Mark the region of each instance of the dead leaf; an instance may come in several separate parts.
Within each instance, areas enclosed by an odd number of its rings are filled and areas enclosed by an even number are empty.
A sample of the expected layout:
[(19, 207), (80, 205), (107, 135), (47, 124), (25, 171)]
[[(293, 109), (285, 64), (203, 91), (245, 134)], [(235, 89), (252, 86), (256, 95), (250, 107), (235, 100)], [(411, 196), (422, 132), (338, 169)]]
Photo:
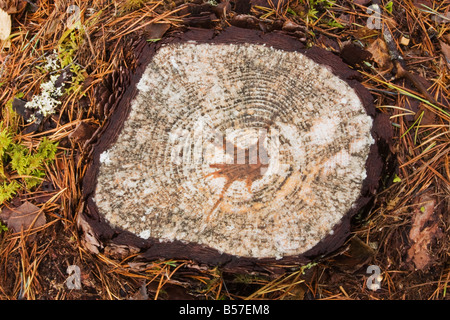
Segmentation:
[(78, 211), (78, 215), (77, 224), (78, 228), (82, 230), (84, 236), (81, 240), (83, 247), (90, 251), (90, 252), (94, 254), (98, 254), (99, 252), (99, 248), (103, 248), (103, 246), (97, 238), (97, 237), (91, 226), (85, 219), (85, 218), (81, 212), (84, 206), (80, 206), (80, 210)]
[(382, 72), (389, 72), (393, 69), (393, 64), (391, 60), (387, 46), (384, 40), (380, 38), (379, 38), (373, 42), (367, 49), (372, 55), (373, 59), (378, 65)]
[(353, 1), (355, 4), (362, 5), (366, 5), (372, 1), (370, 0), (355, 0)]
[(347, 273), (353, 273), (360, 269), (363, 266), (367, 264), (369, 260), (373, 257), (375, 253), (373, 249), (356, 236), (350, 240), (348, 245), (342, 253), (333, 258), (333, 265), (337, 267), (343, 271)]
[(417, 112), (414, 120), (417, 120), (418, 117), (423, 113), (423, 114), (422, 118), (420, 122), (420, 125), (432, 125), (436, 124), (437, 116), (436, 114), (432, 112), (426, 107), (424, 103), (420, 103), (419, 107), (419, 111)]
[(425, 9), (427, 7), (432, 8), (433, 6), (433, 4), (431, 0), (414, 0), (414, 2), (413, 3), (416, 8), (421, 9)]
[(287, 300), (304, 300), (305, 293), (309, 290), (308, 289), (305, 284), (299, 284), (292, 287), (290, 288), (288, 292), (288, 293), (284, 299)]
[(34, 132), (37, 130), (44, 119), (44, 116), (39, 112), (33, 111), (27, 108), (25, 108), (26, 101), (22, 99), (14, 98), (13, 103), (12, 101), (12, 106), (15, 112), (22, 116), (26, 122), (27, 120), (31, 118), (33, 114), (36, 120), (24, 130), (24, 133), (29, 133)]
[(91, 138), (94, 133), (97, 129), (97, 126), (93, 124), (89, 124), (85, 122), (81, 121), (76, 127), (73, 132), (69, 134), (69, 138), (75, 141), (76, 142), (82, 142), (87, 140)]
[(115, 259), (122, 260), (130, 256), (131, 255), (138, 253), (140, 250), (137, 248), (132, 246), (126, 245), (120, 245), (111, 243), (107, 245), (104, 249), (104, 254), (108, 257)]
[(407, 261), (414, 263), (416, 269), (421, 270), (429, 266), (432, 261), (428, 248), (432, 241), (439, 236), (440, 231), (438, 227), (438, 223), (434, 216), (435, 212), (436, 198), (426, 195), (425, 195), (419, 198), (419, 201), (413, 213), (412, 226), (409, 234), (409, 238), (412, 244), (407, 253)]
[(450, 69), (450, 46), (444, 42), (443, 41), (439, 41), (441, 48), (443, 54), (446, 60), (447, 65)]
[(45, 33), (44, 31), (45, 36), (49, 37), (55, 34), (58, 30), (63, 25), (61, 17), (55, 17), (53, 18), (48, 20), (48, 21), (44, 27)]
[(9, 14), (13, 14), (20, 13), (24, 10), (27, 5), (27, 1), (25, 0), (0, 0), (0, 8)]
[(304, 31), (307, 29), (303, 26), (301, 26), (294, 22), (289, 20), (286, 20), (283, 25), (282, 28), (283, 31), (291, 32), (300, 31)]
[(148, 25), (145, 29), (145, 34), (148, 39), (161, 39), (165, 32), (170, 28), (170, 24), (168, 23), (155, 23)]
[(444, 14), (440, 14), (432, 16), (431, 19), (437, 23), (441, 24), (444, 23), (450, 23), (450, 12), (448, 12)]
[(6, 12), (4, 10), (0, 9), (0, 40), (2, 41), (6, 41), (9, 37), (11, 33), (11, 26), (12, 24), (10, 15)]
[(6, 222), (8, 227), (15, 232), (25, 231), (31, 228), (37, 228), (45, 224), (46, 220), (44, 212), (38, 207), (27, 201), (20, 206), (16, 208), (12, 209), (5, 207), (0, 214), (0, 218)]
[(234, 26), (242, 28), (255, 29), (259, 29), (259, 20), (255, 16), (244, 14), (239, 14), (241, 15), (237, 15), (233, 16), (230, 23)]
[(131, 271), (137, 272), (141, 272), (146, 270), (149, 266), (150, 264), (143, 262), (129, 262), (128, 265)]

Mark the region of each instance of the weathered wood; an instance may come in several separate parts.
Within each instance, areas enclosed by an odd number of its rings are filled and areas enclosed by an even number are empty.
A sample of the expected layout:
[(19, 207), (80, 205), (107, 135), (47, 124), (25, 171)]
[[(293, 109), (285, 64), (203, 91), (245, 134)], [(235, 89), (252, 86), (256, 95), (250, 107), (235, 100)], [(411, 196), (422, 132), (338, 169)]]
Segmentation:
[[(218, 265), (230, 270), (262, 270), (271, 264), (286, 265), (303, 263), (338, 249), (349, 236), (351, 218), (369, 204), (379, 186), (379, 181), (384, 169), (384, 162), (392, 134), (392, 130), (388, 118), (374, 109), (372, 95), (358, 82), (359, 74), (345, 65), (340, 58), (331, 53), (316, 47), (305, 49), (303, 44), (296, 39), (280, 31), (276, 31), (265, 34), (259, 31), (230, 27), (218, 33), (210, 29), (192, 29), (172, 35), (157, 43), (147, 44), (143, 41), (135, 49), (138, 57), (135, 70), (123, 71), (127, 79), (123, 94), (110, 93), (114, 98), (108, 98), (109, 119), (95, 142), (89, 166), (83, 180), (83, 197), (85, 208), (81, 216), (90, 226), (96, 238), (106, 245), (110, 243), (133, 246), (140, 249), (142, 259), (190, 259), (203, 263)], [(166, 44), (187, 43), (191, 41), (209, 44), (251, 44), (264, 45), (288, 52), (299, 52), (320, 64), (328, 66), (334, 75), (345, 81), (356, 92), (368, 115), (375, 120), (371, 132), (375, 142), (371, 147), (365, 166), (367, 175), (362, 185), (360, 196), (349, 211), (333, 229), (333, 233), (327, 236), (311, 249), (299, 255), (283, 257), (280, 261), (273, 258), (240, 257), (224, 253), (204, 245), (179, 241), (163, 242), (153, 238), (143, 239), (128, 231), (112, 227), (100, 213), (94, 198), (100, 164), (100, 155), (114, 144), (122, 129), (130, 111), (131, 102), (137, 94), (136, 86), (145, 69), (161, 46)], [(99, 99), (105, 104), (106, 96)]]

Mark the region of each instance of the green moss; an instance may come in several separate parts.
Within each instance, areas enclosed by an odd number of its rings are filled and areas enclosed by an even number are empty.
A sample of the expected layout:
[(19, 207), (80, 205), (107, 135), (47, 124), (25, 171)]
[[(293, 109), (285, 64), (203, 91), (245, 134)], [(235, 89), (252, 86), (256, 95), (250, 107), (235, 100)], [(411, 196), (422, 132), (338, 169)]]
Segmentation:
[[(14, 142), (12, 135), (8, 128), (1, 128), (0, 134), (0, 204), (11, 199), (23, 185), (29, 190), (37, 186), (45, 175), (45, 165), (51, 163), (55, 158), (58, 143), (54, 143), (46, 138), (42, 140), (37, 148), (29, 148), (23, 145), (19, 142)], [(7, 176), (14, 176), (8, 180)], [(1, 122), (0, 127), (4, 127)]]
[(80, 92), (82, 85), (85, 80), (85, 76), (86, 70), (82, 68), (78, 63), (77, 65), (75, 57), (82, 42), (85, 34), (84, 28), (76, 28), (71, 30), (67, 30), (61, 37), (59, 41), (58, 52), (59, 63), (62, 70), (68, 66), (73, 75), (71, 81), (70, 86), (64, 91), (68, 95)]
[(126, 13), (138, 10), (142, 8), (148, 1), (149, 0), (129, 0), (122, 3), (120, 8), (123, 13)]
[(13, 180), (12, 182), (8, 183), (4, 181), (3, 183), (0, 183), (0, 202), (2, 203), (11, 199), (16, 193), (19, 189), (20, 185), (17, 181)]
[[(332, 27), (342, 28), (343, 26), (334, 18), (334, 14), (330, 9), (335, 5), (336, 1), (332, 0), (301, 0), (302, 4), (308, 7), (308, 11), (301, 14), (302, 18), (306, 19), (313, 22), (321, 19), (320, 23), (325, 23)], [(324, 18), (324, 13), (332, 16), (330, 19)]]
[(4, 225), (0, 222), (0, 234), (5, 231), (8, 231), (8, 227)]

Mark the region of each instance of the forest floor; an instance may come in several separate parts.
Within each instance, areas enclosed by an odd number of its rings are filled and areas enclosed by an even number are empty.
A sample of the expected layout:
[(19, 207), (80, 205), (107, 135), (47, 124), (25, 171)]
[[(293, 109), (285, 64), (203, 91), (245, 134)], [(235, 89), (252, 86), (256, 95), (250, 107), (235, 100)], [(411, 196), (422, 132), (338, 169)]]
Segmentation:
[[(422, 0), (390, 1), (265, 0), (209, 2), (137, 0), (55, 1), (2, 0), (0, 4), (0, 37), (0, 103), (1, 107), (0, 134), (1, 178), (0, 187), (0, 299), (356, 299), (449, 299), (450, 266), (449, 261), (450, 229), (450, 115), (449, 100), (450, 56), (450, 2)], [(307, 46), (320, 46), (333, 52), (360, 73), (363, 85), (373, 94), (378, 111), (389, 114), (394, 131), (393, 152), (397, 167), (396, 175), (385, 181), (370, 211), (353, 218), (352, 235), (340, 250), (311, 264), (293, 267), (282, 275), (228, 273), (218, 267), (196, 264), (192, 261), (168, 260), (141, 263), (134, 260), (138, 253), (128, 253), (119, 261), (107, 252), (91, 253), (83, 242), (77, 222), (81, 197), (80, 182), (86, 170), (83, 148), (89, 137), (89, 128), (102, 127), (107, 117), (95, 97), (98, 85), (114, 86), (106, 79), (121, 67), (127, 67), (132, 39), (144, 38), (153, 42), (176, 31), (189, 27), (222, 29), (230, 25), (243, 26), (269, 32), (280, 29), (290, 33)], [(30, 101), (39, 104), (38, 95), (50, 108), (39, 112), (24, 106)], [(80, 270), (81, 289), (73, 288), (69, 272)], [(64, 91), (50, 86), (56, 81), (64, 81)], [(376, 280), (380, 280), (378, 290), (371, 290)]]

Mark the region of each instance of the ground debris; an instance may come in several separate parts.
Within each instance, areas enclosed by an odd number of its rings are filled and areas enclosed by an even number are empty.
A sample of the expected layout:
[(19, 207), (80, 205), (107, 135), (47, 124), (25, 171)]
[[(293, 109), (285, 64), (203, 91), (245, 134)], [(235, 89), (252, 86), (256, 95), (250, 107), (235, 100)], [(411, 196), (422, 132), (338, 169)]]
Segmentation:
[(390, 72), (393, 68), (393, 64), (390, 57), (387, 45), (386, 44), (383, 39), (379, 38), (373, 42), (367, 49), (372, 55), (373, 59), (377, 64), (382, 72), (385, 73)]
[(170, 27), (170, 24), (166, 23), (155, 23), (147, 26), (144, 30), (144, 34), (148, 39), (149, 40), (157, 40), (161, 38), (168, 31)]
[(359, 237), (355, 236), (349, 242), (347, 246), (344, 251), (337, 256), (332, 258), (333, 266), (336, 266), (344, 272), (349, 273), (353, 273), (357, 271), (364, 266), (366, 266), (370, 259), (372, 259), (376, 252), (368, 245), (362, 241)]
[(84, 121), (83, 121), (78, 124), (73, 132), (69, 134), (69, 138), (77, 142), (83, 142), (91, 138), (94, 133), (97, 129), (97, 126), (93, 124), (88, 123)]
[(373, 53), (369, 51), (365, 50), (361, 47), (355, 44), (351, 43), (349, 43), (344, 46), (341, 51), (341, 56), (346, 63), (354, 67), (358, 65), (361, 65), (364, 61), (368, 61), (372, 59), (372, 57)]
[(443, 54), (446, 60), (447, 65), (450, 69), (450, 45), (449, 45), (442, 41), (439, 41), (441, 48)]
[(105, 247), (104, 251), (105, 255), (109, 257), (117, 259), (122, 260), (130, 256), (139, 252), (139, 249), (132, 246), (125, 245), (109, 244)]
[(360, 5), (366, 5), (370, 3), (372, 1), (370, 0), (354, 0), (354, 3)]
[(42, 226), (46, 223), (46, 219), (45, 215), (42, 210), (38, 207), (27, 201), (18, 207), (11, 209), (5, 206), (0, 214), (0, 218), (6, 222), (8, 227), (10, 228), (15, 232), (26, 231), (31, 228), (37, 228)]
[(433, 241), (435, 239), (441, 236), (441, 231), (438, 226), (438, 220), (437, 222), (435, 207), (437, 202), (435, 197), (426, 194), (421, 196), (414, 210), (413, 215), (412, 226), (409, 234), (409, 238), (411, 242), (411, 246), (407, 253), (407, 262), (413, 262), (416, 269), (422, 270), (429, 266), (433, 259), (429, 251), (429, 247)]

